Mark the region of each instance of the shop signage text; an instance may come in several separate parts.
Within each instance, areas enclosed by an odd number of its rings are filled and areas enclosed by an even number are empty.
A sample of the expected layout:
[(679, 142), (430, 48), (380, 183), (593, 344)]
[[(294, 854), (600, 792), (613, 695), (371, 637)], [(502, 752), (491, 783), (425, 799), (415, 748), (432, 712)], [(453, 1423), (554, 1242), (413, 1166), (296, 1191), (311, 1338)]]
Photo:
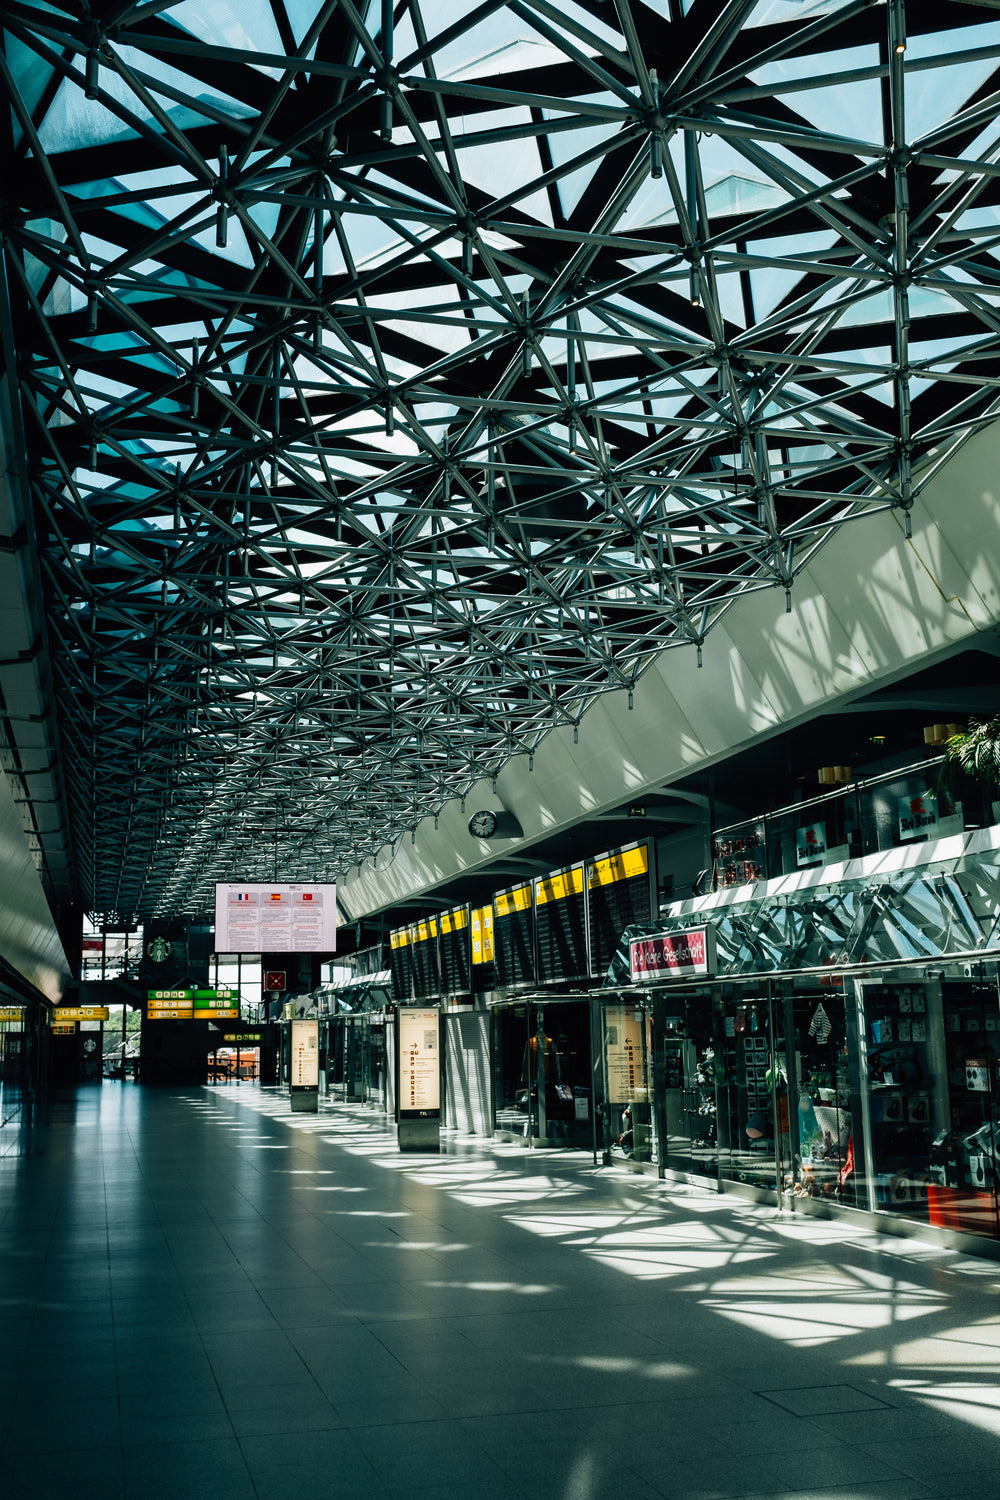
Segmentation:
[(632, 982), (639, 983), (660, 979), (673, 979), (693, 975), (710, 975), (716, 971), (715, 933), (711, 926), (678, 932), (660, 934), (632, 940), (630, 944), (630, 965)]
[(916, 797), (897, 799), (900, 840), (910, 840), (932, 835), (938, 824), (938, 803), (936, 795), (930, 791)]
[(796, 829), (796, 859), (798, 868), (822, 862), (827, 852), (826, 823), (821, 822)]

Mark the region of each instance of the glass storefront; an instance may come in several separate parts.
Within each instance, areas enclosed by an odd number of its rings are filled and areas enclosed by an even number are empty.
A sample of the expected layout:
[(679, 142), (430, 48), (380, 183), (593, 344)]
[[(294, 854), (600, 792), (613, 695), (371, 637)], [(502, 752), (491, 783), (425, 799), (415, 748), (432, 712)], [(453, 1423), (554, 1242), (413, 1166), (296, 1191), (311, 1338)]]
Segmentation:
[(327, 1093), (342, 1100), (375, 1104), (385, 1107), (387, 1081), (384, 1019), (379, 1015), (363, 1014), (332, 1016), (327, 1023), (326, 1084)]
[(16, 1148), (26, 1095), (29, 1093), (29, 1047), (27, 1009), (24, 1005), (4, 1005), (0, 1010), (0, 1155)]
[(594, 1088), (591, 1001), (551, 998), (543, 1002), (527, 999), (497, 1003), (492, 1009), (494, 1088), (494, 1128), (496, 1133), (540, 1144), (556, 1144), (593, 1149), (595, 1124), (593, 1109)]
[(995, 967), (979, 964), (948, 971), (917, 984), (863, 984), (858, 1025), (863, 1026), (872, 1124), (871, 1169), (876, 1207), (946, 1228), (1000, 1238), (995, 1147), (1000, 1135), (998, 1103), (998, 1043), (1000, 1039), (1000, 1004)]
[[(1000, 1241), (1000, 991), (997, 964), (983, 962), (829, 979), (787, 977), (753, 985), (724, 983), (609, 992), (599, 999), (605, 1109), (605, 1161), (626, 1159), (681, 1179), (691, 1177), (760, 1192), (787, 1205), (861, 1210)], [(521, 1006), (522, 1041), (530, 1024), (528, 1006)]]
[(786, 1032), (790, 1040), (783, 1069), (788, 1080), (791, 1170), (783, 1182), (796, 1195), (854, 1207), (867, 1206), (867, 1173), (864, 1147), (865, 1127), (856, 1036), (850, 1025), (850, 1010), (842, 982), (817, 988), (792, 982), (785, 985)]
[(757, 986), (743, 994), (731, 987), (721, 987), (716, 1000), (717, 1039), (715, 1075), (718, 1081), (717, 1129), (718, 1147), (718, 1173), (722, 1180), (774, 1191), (784, 1175), (791, 1151), (788, 1075), (784, 1060), (785, 1037), (782, 1012), (769, 988)]
[(654, 1165), (658, 1160), (657, 1135), (653, 1122), (653, 1014), (641, 998), (625, 998), (618, 1000), (606, 1000), (602, 1006), (604, 1127), (603, 1154)]

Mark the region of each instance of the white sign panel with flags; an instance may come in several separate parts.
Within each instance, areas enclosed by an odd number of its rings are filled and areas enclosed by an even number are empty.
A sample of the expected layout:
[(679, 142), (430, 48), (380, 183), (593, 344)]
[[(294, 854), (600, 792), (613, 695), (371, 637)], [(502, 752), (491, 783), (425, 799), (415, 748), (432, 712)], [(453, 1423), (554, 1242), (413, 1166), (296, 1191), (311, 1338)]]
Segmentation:
[(216, 884), (215, 921), (215, 944), (217, 952), (246, 953), (336, 952), (336, 886), (332, 884), (300, 883), (232, 883)]

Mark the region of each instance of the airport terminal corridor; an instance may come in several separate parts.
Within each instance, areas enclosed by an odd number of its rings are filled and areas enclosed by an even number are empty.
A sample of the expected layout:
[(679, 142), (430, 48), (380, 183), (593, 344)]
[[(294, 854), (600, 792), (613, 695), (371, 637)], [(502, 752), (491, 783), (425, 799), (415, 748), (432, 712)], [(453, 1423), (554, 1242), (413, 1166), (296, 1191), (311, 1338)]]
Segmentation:
[(401, 1153), (383, 1118), (361, 1107), (324, 1102), (318, 1116), (290, 1115), (287, 1097), (254, 1084), (167, 1092), (112, 1083), (51, 1102), (25, 1153), (0, 1160), (0, 1488), (6, 1500), (56, 1496), (246, 1500), (297, 1495), (352, 1500), (698, 1500), (765, 1495), (897, 1500), (999, 1496), (1000, 1266), (919, 1241), (877, 1236), (855, 1225), (798, 1217), (593, 1163), (587, 1152), (547, 1152), (446, 1135), (441, 1155)]

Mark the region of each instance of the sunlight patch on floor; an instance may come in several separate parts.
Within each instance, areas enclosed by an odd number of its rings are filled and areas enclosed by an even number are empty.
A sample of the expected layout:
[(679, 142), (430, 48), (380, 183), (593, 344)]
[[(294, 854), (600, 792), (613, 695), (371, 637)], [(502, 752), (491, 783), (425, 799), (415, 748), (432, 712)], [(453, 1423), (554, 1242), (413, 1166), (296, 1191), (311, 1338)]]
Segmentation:
[(527, 1363), (542, 1364), (548, 1367), (590, 1370), (618, 1377), (625, 1375), (649, 1380), (668, 1381), (692, 1379), (699, 1373), (695, 1367), (677, 1362), (659, 1360), (649, 1361), (623, 1356), (607, 1356), (591, 1355), (563, 1356), (538, 1353), (531, 1353), (526, 1356)]
[(617, 1251), (593, 1247), (585, 1252), (590, 1259), (640, 1279), (652, 1279), (717, 1270), (733, 1263), (734, 1259), (742, 1260), (760, 1258), (752, 1252), (739, 1252), (735, 1257), (729, 1251), (691, 1250), (622, 1249)]
[(701, 1298), (703, 1306), (760, 1334), (789, 1343), (827, 1343), (874, 1329), (891, 1327), (895, 1324), (943, 1310), (943, 1302), (908, 1304), (899, 1294), (875, 1300), (870, 1294), (858, 1293), (827, 1298), (818, 1302), (800, 1301), (784, 1298), (779, 1305), (769, 1301), (742, 1301), (736, 1306), (719, 1297)]
[(977, 1346), (946, 1333), (921, 1339), (912, 1339), (882, 1347), (876, 1351), (846, 1359), (845, 1363), (854, 1365), (899, 1366), (917, 1370), (929, 1374), (936, 1371), (949, 1372), (961, 1371), (995, 1379), (1000, 1376), (1000, 1350), (991, 1346)]
[(956, 1383), (940, 1384), (920, 1381), (894, 1380), (888, 1384), (904, 1390), (938, 1414), (964, 1421), (993, 1434), (1000, 1434), (1000, 1389), (994, 1384)]
[(421, 1283), (428, 1288), (455, 1290), (465, 1290), (476, 1293), (486, 1292), (507, 1295), (512, 1294), (528, 1296), (549, 1295), (557, 1293), (561, 1290), (558, 1286), (542, 1284), (524, 1284), (513, 1282), (476, 1282), (438, 1281), (434, 1280)]

